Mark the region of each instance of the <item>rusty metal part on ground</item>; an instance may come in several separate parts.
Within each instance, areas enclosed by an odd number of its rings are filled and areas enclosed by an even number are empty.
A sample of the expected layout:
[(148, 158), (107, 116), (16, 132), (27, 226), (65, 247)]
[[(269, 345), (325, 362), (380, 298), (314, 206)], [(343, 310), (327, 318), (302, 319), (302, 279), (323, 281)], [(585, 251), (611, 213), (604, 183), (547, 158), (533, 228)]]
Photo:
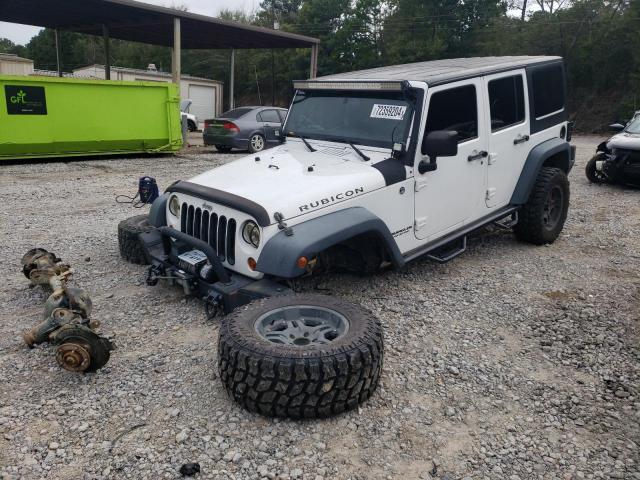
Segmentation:
[(97, 370), (106, 364), (113, 346), (109, 340), (96, 334), (93, 330), (99, 326), (99, 322), (89, 319), (92, 311), (92, 303), (88, 293), (82, 289), (68, 286), (68, 281), (72, 274), (72, 269), (54, 254), (39, 248), (28, 251), (22, 258), (23, 272), (33, 285), (49, 286), (53, 291), (45, 303), (43, 321), (24, 333), (23, 338), (29, 347), (45, 342), (57, 345), (56, 360), (62, 368), (75, 372), (88, 372)]

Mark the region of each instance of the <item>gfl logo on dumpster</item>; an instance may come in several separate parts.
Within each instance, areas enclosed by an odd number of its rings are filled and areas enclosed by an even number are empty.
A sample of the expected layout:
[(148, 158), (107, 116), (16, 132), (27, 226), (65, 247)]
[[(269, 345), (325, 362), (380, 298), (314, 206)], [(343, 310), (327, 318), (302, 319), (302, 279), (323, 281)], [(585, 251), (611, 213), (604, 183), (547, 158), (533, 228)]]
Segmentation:
[(10, 102), (14, 104), (27, 103), (25, 102), (26, 94), (23, 90), (19, 90), (15, 96), (10, 97)]

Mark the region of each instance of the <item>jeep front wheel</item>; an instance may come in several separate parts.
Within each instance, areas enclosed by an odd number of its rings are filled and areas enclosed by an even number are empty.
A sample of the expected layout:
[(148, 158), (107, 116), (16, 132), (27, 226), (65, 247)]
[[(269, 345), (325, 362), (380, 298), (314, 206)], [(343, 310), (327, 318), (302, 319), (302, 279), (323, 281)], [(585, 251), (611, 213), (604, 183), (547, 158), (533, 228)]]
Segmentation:
[(120, 254), (122, 258), (131, 263), (144, 265), (148, 263), (141, 243), (139, 237), (140, 233), (145, 233), (151, 231), (154, 227), (148, 222), (148, 215), (138, 215), (125, 219), (118, 224), (118, 241)]
[(563, 228), (568, 212), (570, 194), (568, 178), (564, 171), (558, 168), (548, 167), (543, 167), (539, 173), (533, 189), (527, 202), (519, 212), (519, 220), (514, 229), (516, 236), (519, 240), (538, 245), (553, 243), (558, 237)]
[(606, 160), (606, 154), (602, 153), (598, 153), (588, 161), (585, 168), (585, 172), (586, 176), (590, 182), (595, 183), (607, 183), (607, 178), (602, 171), (597, 170), (597, 162)]
[(362, 307), (327, 296), (304, 294), (268, 298), (251, 304), (222, 320), (219, 334), (218, 361), (220, 377), (226, 390), (237, 402), (250, 411), (269, 416), (296, 418), (318, 418), (331, 416), (353, 408), (368, 399), (377, 387), (383, 363), (383, 341), (381, 323), (368, 311)]

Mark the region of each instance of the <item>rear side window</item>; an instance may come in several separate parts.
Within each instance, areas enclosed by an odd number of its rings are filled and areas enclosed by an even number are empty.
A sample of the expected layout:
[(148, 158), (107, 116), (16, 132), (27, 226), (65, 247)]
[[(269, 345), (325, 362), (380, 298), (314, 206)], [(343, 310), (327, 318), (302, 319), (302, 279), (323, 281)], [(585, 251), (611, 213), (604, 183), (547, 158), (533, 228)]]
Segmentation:
[(281, 121), (276, 110), (265, 110), (261, 112), (260, 112), (258, 120), (263, 122), (276, 123), (281, 123)]
[(221, 115), (221, 117), (226, 118), (233, 119), (237, 119), (241, 117), (247, 113), (251, 111), (251, 108), (237, 108), (226, 112)]
[(476, 88), (472, 85), (469, 85), (438, 92), (432, 95), (429, 105), (429, 111), (426, 124), (425, 135), (433, 131), (446, 130), (452, 130), (458, 132), (458, 143), (478, 137), (478, 121)]
[(286, 110), (278, 110), (279, 115), (281, 119), (281, 122), (284, 122), (286, 118), (287, 112)]
[(562, 66), (558, 64), (536, 68), (531, 75), (532, 83), (531, 87), (533, 94), (533, 107), (535, 118), (540, 119), (546, 116), (563, 110), (565, 102), (564, 93), (564, 83), (563, 70)]
[(525, 118), (525, 111), (523, 80), (522, 75), (517, 75), (498, 79), (491, 80), (488, 85), (492, 132), (523, 122)]

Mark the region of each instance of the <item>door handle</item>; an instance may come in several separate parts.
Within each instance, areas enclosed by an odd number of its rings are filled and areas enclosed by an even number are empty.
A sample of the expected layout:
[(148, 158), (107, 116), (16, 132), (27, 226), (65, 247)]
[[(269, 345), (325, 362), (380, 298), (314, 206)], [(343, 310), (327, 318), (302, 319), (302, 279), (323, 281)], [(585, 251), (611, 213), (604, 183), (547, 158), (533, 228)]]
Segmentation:
[(486, 158), (488, 156), (488, 152), (486, 151), (482, 151), (478, 152), (474, 150), (471, 155), (468, 156), (468, 161), (473, 161)]
[(514, 139), (513, 143), (516, 145), (523, 143), (529, 140), (530, 139), (529, 135), (520, 135)]

